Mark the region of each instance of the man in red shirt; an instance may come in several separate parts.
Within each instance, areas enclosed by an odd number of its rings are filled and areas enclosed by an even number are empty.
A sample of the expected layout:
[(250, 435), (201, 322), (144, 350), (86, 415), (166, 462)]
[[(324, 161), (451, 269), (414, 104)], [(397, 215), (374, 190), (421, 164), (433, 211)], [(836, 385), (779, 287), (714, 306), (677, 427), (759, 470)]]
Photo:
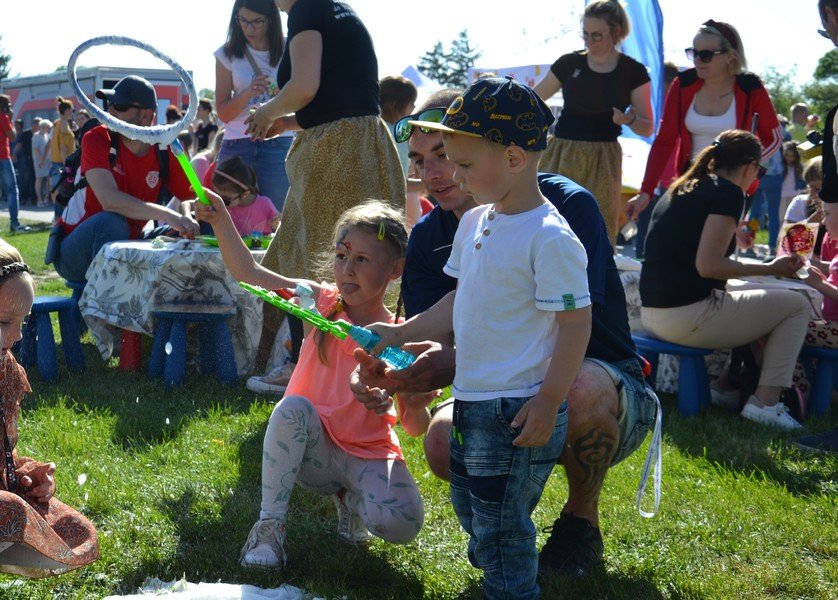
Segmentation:
[(3, 190), (3, 194), (8, 206), (10, 217), (10, 226), (11, 232), (22, 232), (29, 231), (30, 227), (22, 226), (18, 220), (18, 211), (19, 207), (18, 190), (13, 163), (11, 159), (10, 142), (16, 140), (17, 132), (12, 122), (13, 112), (9, 96), (0, 95), (0, 184)]
[[(157, 148), (119, 135), (115, 159), (110, 157), (113, 134), (103, 124), (90, 130), (83, 136), (80, 173), (89, 183), (73, 196), (58, 222), (54, 232), (60, 238), (57, 255), (54, 259), (55, 270), (64, 278), (73, 281), (85, 281), (88, 267), (102, 246), (112, 241), (143, 238), (142, 229), (150, 219), (167, 225), (186, 237), (192, 237), (200, 231), (197, 222), (157, 203), (159, 190), (163, 184)], [(156, 122), (157, 97), (153, 86), (143, 78), (131, 75), (122, 79), (111, 89), (97, 90), (96, 96), (108, 102), (108, 112), (116, 118), (134, 125), (149, 126)], [(165, 183), (170, 193), (182, 201), (196, 197), (171, 150), (164, 153), (168, 159), (168, 177)]]

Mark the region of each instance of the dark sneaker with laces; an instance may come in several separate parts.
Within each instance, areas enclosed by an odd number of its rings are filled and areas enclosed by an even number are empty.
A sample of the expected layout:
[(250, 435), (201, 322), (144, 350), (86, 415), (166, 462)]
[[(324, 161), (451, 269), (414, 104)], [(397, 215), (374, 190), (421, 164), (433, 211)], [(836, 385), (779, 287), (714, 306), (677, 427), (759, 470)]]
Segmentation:
[(592, 526), (589, 520), (562, 513), (552, 526), (544, 529), (545, 532), (549, 531), (550, 535), (539, 554), (538, 572), (540, 577), (559, 576), (573, 578), (580, 578), (588, 575), (590, 571), (602, 563), (604, 548), (602, 537), (599, 529)]
[(795, 440), (795, 444), (800, 450), (805, 452), (838, 454), (838, 428), (834, 428), (820, 434), (810, 435), (799, 438)]

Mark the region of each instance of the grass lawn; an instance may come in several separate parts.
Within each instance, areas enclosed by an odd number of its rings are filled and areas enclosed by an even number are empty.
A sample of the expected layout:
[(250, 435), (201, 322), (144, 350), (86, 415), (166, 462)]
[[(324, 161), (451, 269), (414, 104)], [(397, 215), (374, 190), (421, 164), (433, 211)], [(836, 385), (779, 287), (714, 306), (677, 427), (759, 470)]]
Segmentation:
[[(132, 593), (148, 577), (251, 584), (266, 588), (288, 583), (325, 598), (480, 598), (480, 573), (467, 565), (464, 537), (448, 501), (447, 486), (428, 474), (420, 440), (401, 435), (409, 467), (418, 481), (425, 503), (426, 525), (415, 542), (401, 547), (377, 541), (365, 550), (339, 544), (332, 500), (296, 490), (288, 523), (289, 565), (283, 573), (246, 570), (238, 566), (239, 551), (259, 510), (261, 441), (273, 403), (271, 398), (249, 393), (242, 384), (231, 390), (191, 372), (184, 387), (167, 394), (159, 381), (150, 382), (143, 373), (124, 373), (100, 359), (87, 333), (83, 341), (87, 366), (83, 374), (68, 374), (62, 364), (56, 383), (42, 383), (35, 368), (28, 373), (35, 392), (24, 401), (19, 452), (56, 463), (57, 497), (85, 513), (97, 525), (101, 546), (101, 560), (79, 571), (36, 582), (0, 575), (0, 599), (96, 598), (115, 593)], [(763, 428), (712, 408), (692, 420), (678, 416), (674, 397), (664, 396), (663, 495), (661, 510), (654, 519), (640, 518), (633, 504), (647, 444), (610, 472), (600, 501), (606, 552), (605, 569), (582, 582), (561, 582), (544, 590), (544, 598), (835, 598), (838, 594), (838, 458), (802, 455), (789, 441), (797, 436)], [(20, 249), (36, 274), (40, 294), (70, 294), (42, 260), (47, 234), (45, 230), (5, 238)], [(550, 525), (563, 504), (567, 489), (562, 469), (557, 468), (533, 517), (539, 527)], [(826, 418), (807, 421), (807, 430), (818, 432), (838, 424), (835, 407)]]

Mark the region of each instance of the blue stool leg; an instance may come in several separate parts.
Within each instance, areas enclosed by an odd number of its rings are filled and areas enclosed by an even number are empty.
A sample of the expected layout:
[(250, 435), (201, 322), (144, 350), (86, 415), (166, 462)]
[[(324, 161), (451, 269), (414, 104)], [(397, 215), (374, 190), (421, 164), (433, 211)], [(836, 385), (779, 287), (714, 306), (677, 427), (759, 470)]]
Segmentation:
[(167, 319), (157, 318), (156, 323), (156, 328), (148, 366), (148, 376), (151, 378), (158, 378), (163, 376), (164, 369), (166, 362), (166, 356), (165, 347), (170, 338), (172, 321)]
[(55, 379), (57, 375), (57, 360), (54, 335), (52, 330), (52, 326), (49, 313), (41, 313), (35, 315), (36, 323), (36, 343), (37, 363), (39, 372), (42, 378), (47, 381), (51, 381)]
[[(703, 374), (704, 386), (708, 385), (706, 379), (706, 368), (702, 357), (681, 355), (679, 359), (679, 375), (678, 404), (679, 412), (686, 417), (694, 416), (699, 413), (703, 399), (701, 380)], [(707, 393), (709, 397), (709, 387)]]
[(87, 326), (78, 306), (78, 301), (79, 301), (84, 289), (83, 287), (74, 287), (71, 298), (77, 303), (74, 310), (74, 317), (76, 321), (76, 327), (78, 335), (81, 336), (87, 330)]
[(810, 391), (809, 409), (808, 414), (816, 416), (820, 416), (827, 412), (831, 401), (833, 382), (833, 362), (827, 359), (819, 359), (816, 366), (814, 382)]
[(205, 375), (210, 375), (216, 372), (218, 361), (218, 340), (216, 336), (215, 323), (202, 323), (199, 330), (200, 350), (200, 363), (201, 373)]
[(22, 331), (22, 338), (20, 342), (20, 363), (24, 368), (28, 368), (35, 364), (37, 359), (36, 338), (36, 325), (37, 315), (30, 315)]
[(164, 371), (164, 385), (167, 389), (174, 385), (179, 385), (183, 384), (185, 376), (186, 350), (186, 324), (182, 321), (175, 321), (171, 327), (171, 333), (169, 341), (171, 345), (171, 353), (166, 356)]
[(234, 356), (231, 336), (226, 319), (222, 319), (214, 324), (216, 348), (217, 374), (220, 380), (226, 385), (233, 386), (236, 384), (237, 374), (237, 367)]
[(74, 311), (77, 311), (77, 307), (72, 310), (65, 310), (58, 313), (59, 323), (63, 349), (68, 370), (73, 371), (82, 371), (84, 368), (84, 360), (78, 332), (76, 328), (77, 320)]

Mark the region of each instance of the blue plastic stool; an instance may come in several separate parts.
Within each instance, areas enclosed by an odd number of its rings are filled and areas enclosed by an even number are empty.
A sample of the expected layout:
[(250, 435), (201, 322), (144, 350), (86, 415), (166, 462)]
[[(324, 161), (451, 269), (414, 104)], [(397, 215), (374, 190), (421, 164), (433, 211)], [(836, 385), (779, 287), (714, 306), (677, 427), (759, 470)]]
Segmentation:
[(231, 386), (235, 385), (237, 377), (237, 369), (233, 351), (232, 340), (227, 321), (235, 312), (219, 313), (203, 313), (156, 311), (152, 313), (157, 321), (156, 331), (149, 361), (148, 374), (151, 378), (163, 377), (165, 388), (183, 384), (185, 377), (187, 323), (196, 323), (200, 325), (200, 356), (201, 372), (206, 375), (215, 373), (222, 383)]
[(652, 369), (651, 382), (655, 384), (659, 354), (673, 355), (679, 357), (678, 404), (678, 409), (681, 414), (688, 417), (697, 415), (702, 407), (710, 404), (710, 391), (704, 356), (709, 355), (713, 350), (689, 347), (663, 341), (644, 332), (634, 332), (632, 338), (639, 353), (651, 363)]
[(835, 378), (838, 372), (835, 367), (838, 362), (838, 349), (833, 349), (804, 345), (801, 350), (800, 357), (805, 365), (810, 360), (818, 360), (812, 379), (812, 385), (809, 396), (807, 415), (820, 416), (827, 412), (831, 404), (832, 392), (835, 386)]
[(66, 297), (43, 296), (35, 298), (29, 318), (22, 331), (20, 363), (26, 368), (36, 363), (42, 379), (50, 381), (57, 377), (57, 354), (50, 313), (57, 312), (66, 364), (70, 371), (81, 371), (84, 367), (84, 360), (78, 332), (76, 328), (76, 319), (73, 311), (77, 309), (77, 304), (72, 298)]
[(75, 281), (65, 280), (65, 286), (73, 290), (71, 297), (76, 303), (76, 307), (74, 313), (74, 317), (76, 318), (77, 328), (79, 335), (82, 336), (87, 329), (86, 323), (83, 318), (78, 307), (78, 302), (88, 281)]

